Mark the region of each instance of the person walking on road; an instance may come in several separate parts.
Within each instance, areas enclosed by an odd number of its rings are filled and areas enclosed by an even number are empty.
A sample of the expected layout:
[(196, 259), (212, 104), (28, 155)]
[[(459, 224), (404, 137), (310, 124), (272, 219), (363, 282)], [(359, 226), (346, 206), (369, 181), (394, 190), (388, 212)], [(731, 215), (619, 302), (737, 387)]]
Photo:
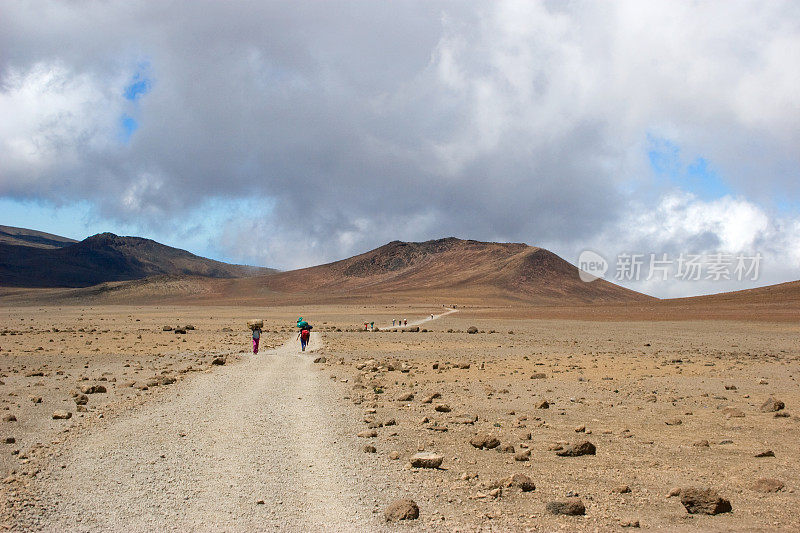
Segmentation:
[(304, 352), (308, 344), (310, 337), (310, 330), (307, 328), (303, 328), (298, 334), (298, 338), (301, 344), (301, 351)]
[(255, 356), (258, 352), (259, 342), (260, 341), (261, 329), (257, 326), (252, 329), (252, 335), (253, 353)]

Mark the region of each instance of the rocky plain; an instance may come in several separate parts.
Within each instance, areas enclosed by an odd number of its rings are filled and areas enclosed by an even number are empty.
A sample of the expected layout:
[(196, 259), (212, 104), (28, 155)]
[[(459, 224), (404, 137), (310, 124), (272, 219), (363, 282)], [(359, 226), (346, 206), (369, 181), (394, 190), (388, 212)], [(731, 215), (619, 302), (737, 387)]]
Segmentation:
[[(95, 492), (112, 491), (123, 499), (131, 483), (110, 471), (81, 479), (83, 446), (103, 446), (130, 419), (158, 406), (182, 405), (178, 400), (199, 384), (213, 391), (208, 412), (237, 407), (224, 379), (253, 370), (247, 318), (265, 319), (260, 357), (284, 365), (274, 350), (295, 339), (294, 321), (300, 314), (314, 324), (320, 345), (312, 352), (291, 354), (303, 363), (292, 369), (324, 384), (324, 393), (300, 410), (318, 410), (326, 416), (306, 417), (286, 411), (305, 420), (286, 429), (297, 434), (267, 434), (271, 445), (312, 463), (337, 463), (336, 469), (302, 477), (310, 487), (333, 475), (357, 495), (343, 509), (354, 509), (350, 517), (331, 514), (330, 530), (449, 531), (614, 531), (642, 529), (673, 531), (796, 531), (800, 456), (797, 446), (800, 361), (796, 323), (737, 320), (612, 320), (525, 318), (510, 308), (469, 307), (405, 330), (391, 327), (392, 317), (413, 322), (443, 311), (441, 304), (376, 305), (372, 304), (292, 307), (138, 306), (3, 307), (0, 311), (0, 409), (2, 413), (2, 528), (14, 530), (94, 530), (112, 522), (81, 522), (74, 516), (60, 471), (68, 471), (80, 497), (91, 501)], [(296, 530), (302, 505), (248, 492), (244, 482), (263, 473), (243, 470), (233, 456), (245, 453), (222, 435), (208, 457), (216, 476), (231, 477), (226, 513), (248, 517), (248, 522), (222, 522), (226, 530), (276, 529)], [(153, 454), (118, 459), (120, 472), (158, 470), (160, 445), (148, 432), (135, 445)], [(281, 490), (295, 478), (273, 471), (260, 482), (264, 493)], [(328, 416), (339, 416), (323, 449), (311, 446)], [(191, 524), (163, 514), (163, 530)], [(287, 401), (292, 390), (264, 395), (277, 404)], [(338, 495), (333, 487), (322, 495), (336, 509)], [(232, 435), (239, 431), (234, 415), (226, 427)], [(281, 455), (262, 458), (264, 462), (281, 463)], [(381, 331), (362, 331), (373, 320)], [(192, 508), (188, 495), (175, 505)], [(228, 463), (237, 465), (237, 473), (225, 471)]]

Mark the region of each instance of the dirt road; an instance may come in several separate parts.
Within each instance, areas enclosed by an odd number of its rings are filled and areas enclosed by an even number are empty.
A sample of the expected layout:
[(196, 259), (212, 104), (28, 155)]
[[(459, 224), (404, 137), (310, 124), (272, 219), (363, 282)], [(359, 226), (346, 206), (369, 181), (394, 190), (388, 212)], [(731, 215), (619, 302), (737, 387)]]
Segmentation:
[[(373, 531), (380, 528), (379, 513), (384, 503), (375, 497), (392, 491), (379, 483), (369, 456), (361, 452), (357, 440), (358, 422), (335, 396), (340, 392), (326, 374), (317, 370), (308, 351), (302, 355), (294, 336), (282, 346), (195, 378), (163, 402), (152, 402), (114, 420), (75, 443), (54, 461), (53, 470), (42, 474), (45, 515), (31, 518), (30, 528), (52, 531), (114, 530), (137, 531), (172, 530), (190, 531), (320, 530)], [(321, 348), (321, 334), (313, 333), (309, 352)]]
[(437, 320), (450, 314), (458, 312), (458, 309), (454, 308), (448, 308), (445, 312), (435, 315), (427, 316), (421, 319), (413, 321), (401, 326), (398, 322), (398, 326), (394, 326), (388, 323), (380, 327), (386, 329), (396, 328), (397, 329), (405, 329), (403, 328), (418, 326), (433, 320)]

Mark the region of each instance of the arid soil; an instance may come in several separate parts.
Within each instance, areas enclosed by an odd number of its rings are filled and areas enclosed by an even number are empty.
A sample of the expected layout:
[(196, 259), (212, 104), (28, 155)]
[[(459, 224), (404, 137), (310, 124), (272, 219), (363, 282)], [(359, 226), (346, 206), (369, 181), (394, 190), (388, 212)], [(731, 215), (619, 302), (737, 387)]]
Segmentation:
[[(421, 331), (362, 332), (364, 321), (386, 326), (395, 317), (413, 322), (444, 310), (441, 305), (323, 306), (299, 308), (173, 307), (45, 307), (0, 309), (0, 380), (3, 440), (2, 466), (3, 524), (16, 529), (99, 530), (125, 519), (124, 501), (154, 499), (149, 516), (127, 524), (137, 531), (158, 526), (236, 530), (314, 528), (313, 508), (331, 530), (378, 530), (614, 531), (638, 522), (641, 529), (691, 531), (791, 531), (800, 528), (797, 514), (800, 454), (797, 450), (800, 352), (796, 341), (800, 326), (792, 322), (690, 321), (680, 322), (505, 318), (495, 311), (466, 309), (420, 325)], [(715, 515), (689, 514), (672, 489), (712, 488), (731, 503), (732, 511)], [(294, 335), (293, 322), (301, 314), (314, 325), (323, 349), (290, 357), (280, 347)], [(383, 522), (383, 509), (402, 496), (418, 503), (421, 517), (402, 525)], [(277, 422), (273, 405), (263, 407), (264, 443), (252, 438), (254, 451), (242, 443), (267, 398), (287, 405), (285, 417), (298, 423)], [(551, 515), (547, 503), (570, 495), (582, 499), (584, 516)], [(260, 359), (251, 357), (246, 319), (265, 318), (265, 331)], [(413, 468), (411, 458), (421, 450), (443, 456), (440, 468)], [(581, 441), (592, 442), (597, 454), (573, 457), (556, 454)], [(145, 484), (170, 485), (177, 499), (168, 508)], [(498, 482), (515, 473), (525, 474), (536, 487), (528, 491)], [(755, 490), (757, 479), (776, 479), (785, 485), (774, 493)], [(501, 442), (490, 450), (474, 447), (476, 436)], [(319, 477), (298, 475), (297, 465), (306, 460)], [(78, 502), (96, 502), (104, 510), (82, 513)], [(86, 393), (83, 406), (80, 388), (101, 385), (107, 392)], [(196, 326), (182, 334), (162, 330), (164, 326)], [(311, 491), (315, 479), (327, 482), (330, 489)], [(309, 416), (308, 397), (324, 416)], [(189, 427), (182, 438), (170, 417)], [(52, 419), (59, 409), (72, 413), (70, 419)], [(217, 509), (200, 521), (196, 509)], [(248, 405), (237, 424), (236, 403)], [(129, 440), (132, 453), (114, 455)], [(313, 393), (293, 394), (305, 382)], [(248, 453), (267, 450), (259, 463)], [(191, 456), (177, 462), (178, 451)]]

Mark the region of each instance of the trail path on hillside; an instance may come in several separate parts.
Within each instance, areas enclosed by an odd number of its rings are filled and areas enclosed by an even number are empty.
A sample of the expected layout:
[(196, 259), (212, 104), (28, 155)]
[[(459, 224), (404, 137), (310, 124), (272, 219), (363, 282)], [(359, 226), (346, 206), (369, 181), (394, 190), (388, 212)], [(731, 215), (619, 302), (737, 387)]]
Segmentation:
[[(384, 500), (394, 491), (360, 447), (356, 434), (360, 430), (358, 417), (346, 409), (328, 375), (317, 370), (308, 351), (302, 355), (294, 336), (279, 348), (229, 364), (182, 384), (174, 395), (123, 414), (72, 443), (42, 477), (41, 513), (27, 527), (49, 531), (151, 531), (155, 530), (196, 531), (374, 531), (380, 529)], [(323, 342), (319, 333), (311, 334), (310, 352), (319, 349)]]
[(458, 312), (458, 309), (454, 308), (447, 308), (447, 311), (433, 316), (427, 316), (422, 319), (410, 322), (406, 325), (400, 326), (393, 326), (389, 323), (388, 323), (380, 328), (384, 329), (388, 329), (395, 328), (400, 329), (417, 326), (421, 325), (427, 322), (441, 318), (450, 314)]

